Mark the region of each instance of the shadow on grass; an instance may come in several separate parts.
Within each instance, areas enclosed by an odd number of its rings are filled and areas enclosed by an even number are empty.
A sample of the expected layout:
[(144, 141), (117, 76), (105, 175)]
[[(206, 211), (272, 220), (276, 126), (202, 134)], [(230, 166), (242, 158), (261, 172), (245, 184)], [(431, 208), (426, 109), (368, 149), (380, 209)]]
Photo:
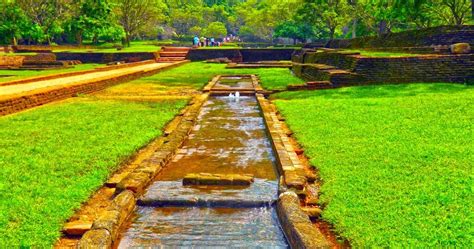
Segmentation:
[(367, 98), (391, 98), (409, 96), (415, 96), (425, 94), (437, 94), (442, 93), (449, 94), (463, 91), (473, 89), (471, 86), (466, 86), (461, 84), (443, 83), (414, 83), (410, 84), (382, 85), (358, 86), (335, 89), (315, 91), (304, 91), (284, 92), (272, 95), (272, 98), (285, 99), (302, 99), (318, 97), (322, 97), (330, 99), (344, 99)]

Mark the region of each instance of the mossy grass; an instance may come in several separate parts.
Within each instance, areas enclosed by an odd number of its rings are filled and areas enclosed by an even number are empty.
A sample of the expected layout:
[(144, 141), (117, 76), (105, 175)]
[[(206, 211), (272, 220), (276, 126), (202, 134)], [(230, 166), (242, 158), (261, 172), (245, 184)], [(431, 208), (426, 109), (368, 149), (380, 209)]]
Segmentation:
[(353, 87), (320, 91), (286, 92), (274, 95), (275, 103), (310, 158), (310, 162), (318, 168), (323, 182), (320, 202), (324, 207), (323, 218), (333, 224), (336, 232), (349, 240), (354, 247), (451, 247), (468, 248), (473, 244), (474, 213), (472, 164), (474, 151), (472, 131), (474, 95), (474, 88), (465, 85), (435, 83)]
[(193, 87), (196, 89), (202, 89), (205, 84), (202, 84), (212, 79), (215, 75), (222, 74), (257, 74), (260, 78), (262, 86), (269, 90), (281, 90), (286, 89), (286, 86), (292, 84), (302, 84), (304, 81), (293, 75), (289, 69), (283, 68), (270, 68), (248, 69), (226, 69), (226, 64), (221, 64), (201, 62), (192, 62), (171, 70), (169, 70), (151, 77), (144, 79), (144, 81), (159, 83), (168, 86), (182, 86)]

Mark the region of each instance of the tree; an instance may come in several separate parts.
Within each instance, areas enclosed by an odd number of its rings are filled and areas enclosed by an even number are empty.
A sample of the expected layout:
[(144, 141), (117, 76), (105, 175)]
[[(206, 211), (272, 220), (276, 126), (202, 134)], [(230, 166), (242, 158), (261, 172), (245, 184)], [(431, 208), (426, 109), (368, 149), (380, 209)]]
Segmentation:
[(17, 5), (10, 1), (0, 0), (0, 37), (4, 37), (6, 43), (10, 43), (14, 45), (18, 45), (18, 39), (20, 39), (25, 33), (31, 29), (28, 25), (29, 24), (29, 20), (21, 8)]
[(209, 25), (203, 32), (205, 36), (210, 37), (225, 37), (227, 34), (227, 30), (224, 24), (220, 22), (213, 22), (209, 24)]
[(292, 38), (294, 42), (295, 45), (298, 38), (304, 42), (307, 39), (314, 36), (314, 32), (311, 26), (307, 24), (302, 22), (291, 21), (287, 21), (278, 25), (275, 29), (274, 37), (283, 37)]
[(41, 28), (41, 32), (33, 32), (36, 34), (41, 33), (41, 35), (37, 37), (28, 37), (40, 42), (43, 41), (47, 41), (49, 45), (53, 37), (63, 32), (62, 26), (63, 22), (66, 18), (67, 14), (72, 10), (68, 9), (71, 7), (75, 7), (71, 0), (17, 0), (16, 3), (24, 12), (34, 24), (32, 25)]
[(304, 0), (303, 3), (299, 9), (298, 12), (302, 19), (306, 19), (310, 23), (318, 29), (326, 29), (329, 35), (329, 39), (334, 39), (335, 35), (339, 28), (350, 21), (350, 17), (351, 7), (346, 0)]
[(119, 21), (125, 32), (125, 38), (124, 43), (129, 47), (131, 38), (137, 36), (139, 32), (155, 28), (159, 23), (165, 19), (165, 17), (163, 13), (167, 6), (160, 0), (115, 0), (116, 6), (116, 11)]
[(79, 10), (78, 15), (74, 17), (69, 25), (69, 30), (75, 34), (77, 43), (82, 45), (83, 38), (91, 38), (96, 44), (98, 41), (100, 36), (106, 34), (115, 34), (114, 40), (123, 37), (123, 29), (119, 27), (112, 12), (112, 8), (107, 0), (82, 0)]
[(437, 3), (441, 6), (446, 8), (446, 11), (451, 15), (445, 16), (446, 21), (451, 24), (457, 25), (461, 25), (465, 23), (467, 18), (472, 10), (472, 1), (466, 0), (441, 0)]

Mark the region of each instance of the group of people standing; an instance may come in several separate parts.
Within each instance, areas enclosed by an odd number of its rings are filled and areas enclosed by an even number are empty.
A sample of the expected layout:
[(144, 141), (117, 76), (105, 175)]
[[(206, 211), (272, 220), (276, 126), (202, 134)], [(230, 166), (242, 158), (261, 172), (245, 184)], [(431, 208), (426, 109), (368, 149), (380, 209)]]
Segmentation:
[(217, 41), (213, 38), (209, 38), (203, 37), (200, 38), (196, 35), (193, 39), (193, 46), (196, 47), (205, 47), (209, 46), (213, 47), (216, 46), (220, 46), (221, 44), (221, 42)]

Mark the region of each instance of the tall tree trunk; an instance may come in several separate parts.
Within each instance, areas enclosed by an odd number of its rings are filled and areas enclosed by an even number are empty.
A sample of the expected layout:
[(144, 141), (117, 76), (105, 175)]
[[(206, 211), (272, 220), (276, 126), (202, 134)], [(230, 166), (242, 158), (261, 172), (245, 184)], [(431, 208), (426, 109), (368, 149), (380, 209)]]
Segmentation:
[(333, 40), (334, 39), (335, 31), (335, 26), (334, 28), (330, 28), (330, 40)]
[(128, 47), (132, 46), (130, 44), (130, 34), (128, 33), (126, 33), (126, 39), (125, 37), (126, 41), (126, 46)]
[(81, 46), (83, 41), (82, 35), (83, 31), (78, 31), (76, 34), (76, 39), (79, 46)]
[(357, 28), (357, 21), (356, 17), (353, 21), (352, 30), (352, 38), (356, 38), (357, 36), (357, 32), (356, 34)]

